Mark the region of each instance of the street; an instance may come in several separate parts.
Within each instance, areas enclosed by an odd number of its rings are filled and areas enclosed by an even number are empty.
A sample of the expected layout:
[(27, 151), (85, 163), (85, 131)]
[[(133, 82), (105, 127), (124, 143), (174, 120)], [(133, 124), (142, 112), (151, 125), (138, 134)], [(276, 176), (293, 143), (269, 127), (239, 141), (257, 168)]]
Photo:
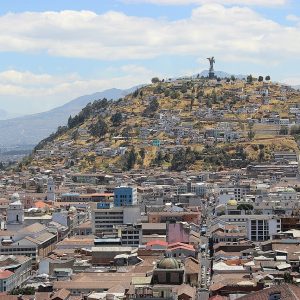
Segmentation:
[[(209, 247), (209, 243), (208, 232), (204, 235), (201, 235), (200, 242), (201, 245), (205, 245), (205, 249), (202, 250), (198, 257), (200, 265), (199, 286), (197, 297), (198, 300), (207, 300), (209, 297), (209, 288), (211, 280), (211, 263)], [(202, 206), (203, 217), (201, 227), (206, 223), (206, 228), (210, 228), (211, 224), (211, 219), (213, 211), (212, 205), (208, 205), (206, 201)]]

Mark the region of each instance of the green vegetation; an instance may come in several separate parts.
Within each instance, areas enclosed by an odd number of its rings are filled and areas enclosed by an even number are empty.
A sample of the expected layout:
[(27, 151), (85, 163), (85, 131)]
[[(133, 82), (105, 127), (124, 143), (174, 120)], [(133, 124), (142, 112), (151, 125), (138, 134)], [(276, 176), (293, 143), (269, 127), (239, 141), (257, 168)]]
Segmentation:
[(92, 124), (89, 128), (89, 130), (90, 134), (96, 137), (102, 138), (108, 131), (108, 127), (106, 123), (103, 119), (99, 117), (96, 123)]
[(187, 149), (181, 149), (174, 153), (173, 157), (171, 161), (171, 165), (170, 170), (175, 171), (181, 171), (186, 170), (194, 163), (196, 159), (195, 154), (191, 149), (189, 146)]
[(27, 287), (25, 288), (17, 287), (12, 290), (11, 289), (10, 295), (33, 295), (35, 294), (35, 290), (34, 287)]
[(253, 206), (252, 204), (242, 203), (244, 204), (239, 204), (237, 207), (238, 210), (244, 210), (246, 211), (253, 210)]
[(122, 113), (118, 112), (112, 115), (110, 121), (111, 119), (112, 124), (114, 127), (119, 126), (122, 122), (123, 120)]

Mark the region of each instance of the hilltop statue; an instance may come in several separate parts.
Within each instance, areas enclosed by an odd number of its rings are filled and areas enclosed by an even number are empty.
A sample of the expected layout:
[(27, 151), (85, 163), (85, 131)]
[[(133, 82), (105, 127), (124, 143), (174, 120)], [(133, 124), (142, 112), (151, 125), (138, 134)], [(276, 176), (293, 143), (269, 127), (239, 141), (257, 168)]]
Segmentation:
[(210, 64), (209, 73), (209, 78), (211, 79), (215, 78), (214, 71), (214, 65), (215, 61), (214, 57), (210, 57), (212, 58), (206, 58), (208, 59)]

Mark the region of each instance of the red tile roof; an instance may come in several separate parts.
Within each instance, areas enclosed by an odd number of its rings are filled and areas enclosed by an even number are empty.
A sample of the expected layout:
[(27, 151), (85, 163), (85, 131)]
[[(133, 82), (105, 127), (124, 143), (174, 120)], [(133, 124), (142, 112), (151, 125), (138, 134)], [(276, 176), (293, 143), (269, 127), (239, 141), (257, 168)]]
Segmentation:
[(147, 242), (146, 246), (151, 246), (158, 245), (167, 247), (168, 245), (168, 243), (164, 241), (158, 240), (154, 240)]
[(14, 274), (14, 273), (8, 270), (4, 270), (0, 271), (0, 279), (3, 279), (8, 278)]

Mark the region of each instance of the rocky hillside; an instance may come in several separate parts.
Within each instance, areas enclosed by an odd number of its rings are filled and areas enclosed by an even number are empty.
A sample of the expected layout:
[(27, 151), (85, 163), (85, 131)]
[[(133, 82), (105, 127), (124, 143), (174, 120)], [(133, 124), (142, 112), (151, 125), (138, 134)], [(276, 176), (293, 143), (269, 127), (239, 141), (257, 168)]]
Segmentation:
[(60, 127), (56, 133), (39, 143), (31, 157), (25, 160), (20, 167), (23, 168), (27, 165), (49, 168), (67, 168), (75, 172), (105, 171), (109, 172), (128, 171), (133, 169), (160, 168), (181, 171), (190, 169), (197, 170), (217, 170), (236, 167), (244, 167), (250, 162), (261, 162), (273, 160), (274, 151), (298, 151), (297, 141), (300, 131), (300, 92), (285, 86), (269, 81), (258, 81), (251, 77), (246, 81), (233, 78), (221, 80), (208, 80), (204, 78), (180, 79), (165, 83), (153, 78), (153, 84), (141, 88), (116, 102), (104, 100), (99, 100), (87, 105), (78, 115), (68, 120), (68, 126)]
[(46, 137), (50, 134), (55, 131), (58, 126), (66, 124), (67, 120), (70, 115), (75, 115), (78, 113), (92, 100), (104, 98), (116, 100), (130, 93), (135, 90), (135, 88), (126, 90), (116, 89), (105, 90), (105, 91), (79, 97), (61, 106), (45, 112), (14, 118), (12, 119), (0, 120), (0, 145), (5, 147), (18, 145), (22, 146), (27, 145), (35, 145), (42, 139)]

